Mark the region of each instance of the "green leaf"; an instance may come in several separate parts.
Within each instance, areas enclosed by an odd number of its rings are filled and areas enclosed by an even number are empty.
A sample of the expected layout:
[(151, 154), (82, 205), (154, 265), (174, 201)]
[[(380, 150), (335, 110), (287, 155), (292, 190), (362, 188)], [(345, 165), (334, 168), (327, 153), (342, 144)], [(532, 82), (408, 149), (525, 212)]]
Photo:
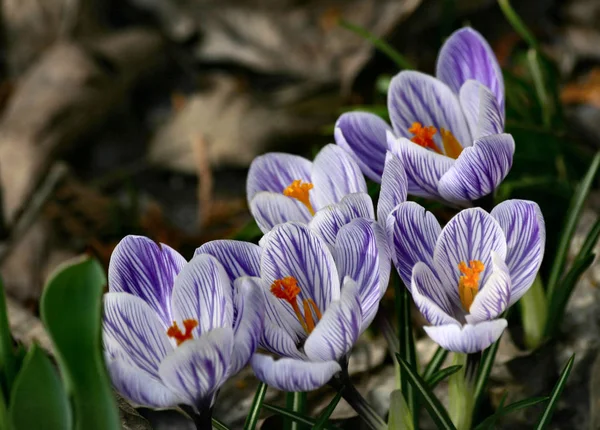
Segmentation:
[(592, 253), (594, 248), (600, 237), (600, 216), (594, 224), (590, 230), (575, 260), (576, 261), (585, 259), (588, 255)]
[(8, 399), (12, 385), (18, 370), (18, 363), (14, 348), (8, 320), (8, 314), (5, 299), (4, 285), (0, 278), (0, 390), (4, 399)]
[(342, 387), (336, 394), (332, 400), (324, 409), (318, 417), (312, 429), (313, 430), (319, 430), (324, 429), (328, 422), (329, 418), (335, 409), (342, 397), (345, 387)]
[(414, 427), (412, 415), (404, 398), (401, 390), (395, 390), (391, 393), (390, 400), (390, 408), (388, 422), (388, 430), (414, 430)]
[[(477, 376), (474, 392), (473, 391), (474, 406), (473, 410), (476, 411), (481, 400), (482, 395), (485, 389), (500, 343), (501, 339), (500, 338), (490, 346), (483, 354), (480, 364)], [(506, 311), (503, 316), (505, 318), (508, 316)]]
[(260, 382), (255, 393), (251, 407), (246, 419), (244, 426), (244, 430), (254, 430), (258, 421), (260, 414), (267, 388), (268, 388), (267, 384)]
[(496, 421), (500, 418), (510, 413), (536, 405), (544, 402), (548, 400), (548, 397), (535, 397), (522, 400), (511, 404), (503, 408), (503, 403), (506, 397), (506, 393), (505, 393), (501, 402), (501, 404), (495, 414), (491, 415), (479, 424), (474, 430), (484, 430), (492, 428)]
[[(304, 414), (306, 405), (306, 392), (291, 392), (286, 394), (286, 408), (300, 414)], [(297, 422), (290, 420), (285, 419), (284, 422), (284, 430), (298, 430), (305, 427), (301, 426)]]
[[(314, 427), (316, 423), (313, 419), (281, 407), (265, 403), (263, 406), (265, 409), (278, 414), (286, 418), (290, 419), (299, 423)], [(330, 424), (325, 424), (324, 429), (329, 430), (339, 430), (338, 427), (334, 426)]]
[(22, 367), (15, 381), (11, 395), (10, 404), (8, 413), (14, 430), (29, 430), (33, 429), (56, 430), (67, 430), (71, 428), (71, 417), (68, 398), (59, 376), (51, 361), (39, 347), (34, 344), (27, 354)]
[(436, 385), (444, 379), (457, 372), (464, 366), (461, 365), (453, 365), (440, 370), (427, 379), (424, 378), (425, 382), (426, 382), (432, 390)]
[(535, 279), (533, 284), (525, 294), (519, 301), (524, 337), (524, 342), (528, 349), (533, 350), (540, 346), (544, 338), (544, 332), (547, 325), (547, 319), (549, 308), (544, 289), (539, 273)]
[(407, 380), (424, 401), (425, 406), (438, 429), (456, 430), (447, 412), (441, 403), (429, 388), (426, 383), (418, 374), (414, 369), (412, 365), (407, 362), (397, 353), (397, 358), (403, 370)]
[(236, 240), (252, 242), (261, 237), (262, 233), (255, 220), (251, 218), (242, 228), (232, 235), (231, 239)]
[(67, 390), (71, 397), (75, 422), (74, 428), (82, 430), (103, 430), (120, 428), (120, 422), (117, 408), (111, 385), (103, 360), (101, 341), (101, 301), (103, 289), (106, 284), (106, 278), (102, 267), (96, 260), (85, 257), (76, 259), (59, 267), (50, 278), (44, 290), (40, 306), (42, 319), (55, 348), (56, 356)]
[(559, 398), (566, 384), (569, 375), (572, 369), (574, 362), (575, 354), (569, 360), (562, 371), (558, 381), (553, 389), (551, 394), (550, 399), (536, 426), (536, 430), (542, 430), (546, 428), (550, 423), (554, 410), (556, 407)]
[(447, 356), (449, 352), (445, 349), (439, 346), (431, 359), (427, 365), (422, 375), (423, 379), (427, 381), (440, 369)]
[(539, 45), (537, 41), (531, 32), (524, 23), (519, 16), (514, 10), (511, 5), (509, 0), (498, 0), (500, 7), (506, 18), (517, 33), (533, 48), (537, 49)]
[(214, 429), (221, 430), (230, 430), (225, 424), (218, 420), (214, 418), (212, 418), (212, 426)]

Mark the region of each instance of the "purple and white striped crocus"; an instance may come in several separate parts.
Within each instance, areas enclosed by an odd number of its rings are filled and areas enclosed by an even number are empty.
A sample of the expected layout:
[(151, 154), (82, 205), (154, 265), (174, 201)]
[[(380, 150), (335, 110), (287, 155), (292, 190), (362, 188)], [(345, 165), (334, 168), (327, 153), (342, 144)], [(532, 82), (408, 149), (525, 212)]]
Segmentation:
[(262, 294), (252, 283), (242, 279), (233, 285), (221, 264), (211, 255), (196, 255), (189, 263), (174, 249), (141, 236), (127, 236), (116, 247), (111, 257), (109, 269), (109, 291), (104, 298), (103, 340), (107, 365), (114, 385), (119, 393), (136, 405), (158, 408), (168, 408), (183, 405), (192, 406), (198, 412), (210, 407), (218, 390), (225, 380), (246, 365), (255, 350), (262, 331)]
[(387, 286), (391, 264), (383, 230), (377, 223), (361, 218), (352, 221), (340, 229), (333, 246), (328, 245), (323, 238), (312, 231), (304, 224), (293, 222), (276, 225), (261, 241), (259, 245), (229, 240), (218, 240), (203, 245), (196, 251), (196, 255), (209, 254), (220, 260), (231, 279), (244, 279), (260, 287), (264, 295), (264, 329), (260, 342), (262, 349), (281, 358), (275, 360), (269, 355), (256, 353), (250, 362), (259, 379), (272, 386), (288, 392), (312, 390), (324, 385), (341, 369), (339, 361), (345, 359), (358, 337), (368, 326), (374, 317)]
[(387, 231), (394, 263), (400, 276), (411, 293), (416, 306), (431, 325), (423, 328), (434, 341), (447, 350), (464, 353), (473, 353), (485, 349), (498, 339), (507, 325), (507, 320), (500, 318), (503, 311), (520, 299), (533, 283), (543, 257), (545, 241), (545, 224), (538, 205), (534, 202), (522, 200), (508, 200), (498, 205), (489, 213), (479, 208), (465, 209), (452, 218), (443, 229), (432, 214), (414, 202), (402, 203), (395, 208), (387, 219)]
[(511, 167), (515, 146), (512, 136), (504, 133), (504, 83), (499, 65), (489, 45), (478, 32), (470, 28), (464, 28), (452, 34), (443, 46), (438, 57), (435, 77), (414, 71), (402, 71), (392, 79), (388, 94), (388, 108), (392, 127), (376, 115), (364, 112), (351, 112), (343, 114), (336, 123), (335, 135), (336, 143), (351, 153), (367, 176), (376, 181), (381, 181), (386, 151), (390, 150), (400, 158), (408, 178), (408, 194), (434, 198), (464, 206), (492, 192), (506, 176)]
[(290, 221), (308, 223), (323, 216), (323, 212), (334, 211), (345, 220), (343, 224), (360, 217), (374, 219), (373, 203), (367, 192), (366, 182), (357, 164), (347, 152), (335, 145), (329, 143), (318, 153), (313, 162), (296, 155), (281, 153), (268, 153), (254, 159), (250, 167), (247, 180), (247, 196), (251, 212), (261, 230), (266, 233), (278, 224)]

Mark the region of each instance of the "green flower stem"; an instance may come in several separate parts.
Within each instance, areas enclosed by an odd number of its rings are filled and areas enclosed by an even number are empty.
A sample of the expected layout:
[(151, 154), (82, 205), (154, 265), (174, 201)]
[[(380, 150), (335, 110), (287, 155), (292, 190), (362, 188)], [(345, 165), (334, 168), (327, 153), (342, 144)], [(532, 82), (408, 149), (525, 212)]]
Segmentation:
[(474, 406), (474, 396), (475, 378), (478, 362), (479, 354), (475, 355), (470, 355), (454, 353), (453, 365), (462, 365), (462, 369), (449, 377), (449, 412), (452, 420), (458, 430), (470, 430), (472, 422)]
[[(291, 392), (286, 394), (286, 408), (294, 412), (301, 414), (305, 412), (306, 407), (306, 403), (307, 393), (303, 392)], [(284, 419), (284, 429), (289, 430), (299, 430), (305, 427), (295, 421), (288, 419)]]
[(530, 289), (521, 299), (519, 303), (521, 311), (522, 324), (524, 333), (524, 341), (526, 346), (531, 350), (536, 349), (542, 342), (544, 338), (544, 331), (546, 326), (548, 314), (548, 305), (540, 276), (538, 275)]

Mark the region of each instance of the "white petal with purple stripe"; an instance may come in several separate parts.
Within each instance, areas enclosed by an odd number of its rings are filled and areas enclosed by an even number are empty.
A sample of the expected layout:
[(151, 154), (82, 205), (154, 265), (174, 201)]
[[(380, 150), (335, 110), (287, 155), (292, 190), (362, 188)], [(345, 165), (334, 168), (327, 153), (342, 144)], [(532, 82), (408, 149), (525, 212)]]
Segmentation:
[(492, 92), (484, 85), (474, 80), (469, 80), (461, 87), (459, 95), (460, 102), (464, 112), (471, 131), (472, 139), (475, 140), (485, 136), (502, 133), (504, 130), (504, 119), (496, 98)]
[(397, 205), (406, 201), (408, 188), (408, 180), (400, 159), (392, 153), (388, 151), (386, 155), (385, 166), (382, 178), (381, 187), (379, 198), (377, 205), (377, 218), (380, 224), (385, 228), (387, 217)]
[(480, 289), (470, 307), (470, 314), (465, 317), (469, 324), (474, 324), (499, 317), (508, 307), (511, 294), (511, 282), (509, 270), (504, 261), (494, 252), (492, 252), (492, 272), (487, 281)]
[(432, 270), (424, 262), (418, 262), (414, 267), (412, 273), (411, 290), (415, 303), (423, 315), (431, 324), (436, 325), (452, 323), (457, 323), (455, 316), (460, 305), (457, 301), (454, 292), (457, 287), (449, 284), (443, 284)]
[(308, 223), (312, 217), (306, 206), (296, 199), (284, 195), (272, 192), (258, 192), (250, 202), (250, 210), (260, 229), (265, 234), (278, 225), (286, 222), (293, 221)]
[(467, 324), (462, 327), (454, 324), (435, 326), (425, 326), (424, 329), (432, 340), (445, 349), (450, 351), (468, 354), (478, 352), (483, 350), (499, 339), (507, 325), (506, 319), (495, 319), (497, 320), (487, 321), (474, 325)]
[(252, 243), (234, 240), (216, 240), (206, 243), (196, 249), (194, 256), (201, 254), (209, 254), (216, 258), (222, 265), (232, 281), (239, 277), (246, 276), (260, 276), (260, 260), (261, 250), (259, 246)]
[(283, 153), (268, 153), (254, 159), (251, 164), (248, 173), (246, 190), (249, 204), (258, 192), (265, 191), (269, 191), (280, 194), (295, 180), (301, 180), (304, 182), (311, 182), (311, 173), (312, 163), (308, 160), (302, 157), (295, 155)]

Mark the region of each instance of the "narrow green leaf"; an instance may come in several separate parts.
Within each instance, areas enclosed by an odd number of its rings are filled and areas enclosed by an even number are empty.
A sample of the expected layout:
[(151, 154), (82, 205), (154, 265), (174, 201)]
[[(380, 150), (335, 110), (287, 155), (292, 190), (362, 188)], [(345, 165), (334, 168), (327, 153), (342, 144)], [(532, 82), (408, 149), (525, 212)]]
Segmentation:
[(67, 395), (57, 372), (50, 360), (38, 346), (34, 344), (27, 354), (22, 367), (14, 383), (9, 408), (9, 418), (14, 430), (29, 430), (34, 429), (57, 430), (68, 430), (72, 426), (70, 409)]
[(572, 369), (574, 362), (575, 354), (569, 360), (565, 366), (556, 384), (551, 393), (549, 401), (536, 426), (536, 430), (542, 430), (546, 428), (550, 423), (554, 410), (556, 407), (559, 398), (566, 384), (569, 375)]
[(600, 216), (594, 224), (590, 230), (575, 260), (575, 261), (584, 259), (588, 255), (592, 253), (598, 240), (600, 237)]
[(457, 372), (464, 366), (460, 365), (453, 365), (440, 370), (427, 379), (424, 379), (425, 381), (432, 390), (436, 385), (444, 379)]
[(225, 424), (218, 420), (214, 418), (212, 418), (212, 426), (214, 429), (221, 430), (230, 430)]
[(393, 391), (390, 396), (390, 408), (388, 422), (388, 430), (414, 430), (412, 414), (403, 396), (402, 391), (398, 389)]
[(255, 393), (255, 395), (244, 425), (244, 430), (254, 430), (258, 421), (266, 392), (268, 386), (264, 383), (260, 382)]
[[(286, 394), (286, 407), (287, 409), (300, 414), (304, 414), (306, 405), (306, 392), (291, 392)], [(294, 421), (286, 419), (284, 422), (284, 430), (299, 430), (305, 427)]]
[(422, 375), (423, 379), (427, 381), (440, 369), (446, 358), (449, 352), (445, 349), (439, 346), (434, 354), (434, 355), (429, 362), (426, 367)]
[(538, 275), (535, 279), (533, 284), (518, 303), (521, 311), (521, 318), (523, 329), (525, 345), (531, 350), (535, 349), (541, 344), (544, 339), (544, 334), (547, 324), (547, 319), (549, 308), (540, 276)]
[(414, 388), (417, 393), (419, 393), (424, 402), (425, 406), (438, 429), (456, 430), (447, 412), (441, 403), (428, 387), (426, 382), (421, 378), (411, 365), (407, 362), (398, 354), (397, 358), (403, 370), (403, 375), (407, 375), (407, 380)]
[(7, 403), (5, 399), (5, 395), (3, 394), (1, 390), (0, 391), (0, 429), (7, 430), (11, 430), (10, 423), (9, 425), (9, 420), (7, 408)]
[[(278, 414), (286, 418), (288, 418), (297, 422), (303, 424), (313, 427), (316, 423), (315, 420), (300, 414), (294, 412), (277, 406), (265, 403), (262, 405), (265, 409)], [(324, 429), (329, 430), (339, 430), (338, 427), (334, 426), (330, 424), (325, 424)]]
[(522, 400), (511, 404), (503, 408), (503, 401), (505, 400), (507, 392), (503, 397), (500, 405), (496, 413), (487, 418), (478, 425), (474, 430), (482, 430), (491, 429), (497, 420), (503, 416), (513, 412), (533, 406), (547, 401), (550, 398), (546, 397), (535, 397)]
[(539, 44), (533, 35), (524, 23), (516, 12), (512, 7), (509, 0), (498, 0), (500, 7), (506, 18), (509, 22), (513, 28), (531, 47), (537, 49), (539, 48)]
[(318, 417), (312, 429), (313, 430), (319, 430), (324, 429), (328, 422), (329, 418), (337, 406), (342, 397), (344, 388), (346, 387), (342, 387), (336, 394), (332, 400), (324, 409)]
[(351, 23), (344, 20), (340, 20), (339, 23), (340, 26), (349, 30), (360, 36), (371, 43), (374, 47), (380, 51), (393, 61), (395, 62), (400, 69), (412, 69), (414, 68), (410, 62), (392, 46), (383, 40), (377, 37), (362, 27)]
[(56, 351), (56, 356), (67, 390), (71, 396), (73, 412), (75, 419), (74, 428), (80, 430), (103, 430), (120, 428), (120, 422), (117, 408), (111, 385), (103, 360), (101, 341), (101, 298), (106, 279), (103, 269), (97, 261), (86, 257), (76, 259), (63, 265), (55, 271), (47, 283), (40, 304), (41, 316)]
[(18, 365), (17, 360), (13, 346), (13, 342), (8, 320), (8, 315), (5, 298), (4, 284), (0, 278), (0, 389), (5, 399), (9, 399), (9, 394), (18, 369)]
[(540, 55), (537, 49), (530, 48), (527, 53), (527, 63), (533, 82), (536, 93), (542, 112), (542, 119), (544, 127), (550, 127), (552, 123), (552, 119), (554, 115), (554, 108), (553, 101), (547, 90), (546, 81), (542, 67)]
[(499, 418), (499, 415), (503, 409), (508, 393), (509, 392), (505, 391), (502, 396), (498, 407), (495, 413), (490, 416), (485, 420), (477, 426), (475, 430), (491, 430), (495, 425)]
[(476, 411), (481, 400), (482, 395), (484, 391), (499, 347), (501, 338), (500, 338), (485, 351), (482, 358), (477, 376), (473, 397), (474, 401), (474, 410)]
[(565, 266), (569, 247), (576, 227), (580, 217), (583, 207), (600, 166), (600, 152), (598, 152), (593, 159), (585, 176), (580, 183), (572, 199), (567, 213), (568, 215), (561, 234), (558, 247), (556, 251), (555, 257), (547, 284), (547, 296), (551, 307), (553, 303), (557, 287)]

